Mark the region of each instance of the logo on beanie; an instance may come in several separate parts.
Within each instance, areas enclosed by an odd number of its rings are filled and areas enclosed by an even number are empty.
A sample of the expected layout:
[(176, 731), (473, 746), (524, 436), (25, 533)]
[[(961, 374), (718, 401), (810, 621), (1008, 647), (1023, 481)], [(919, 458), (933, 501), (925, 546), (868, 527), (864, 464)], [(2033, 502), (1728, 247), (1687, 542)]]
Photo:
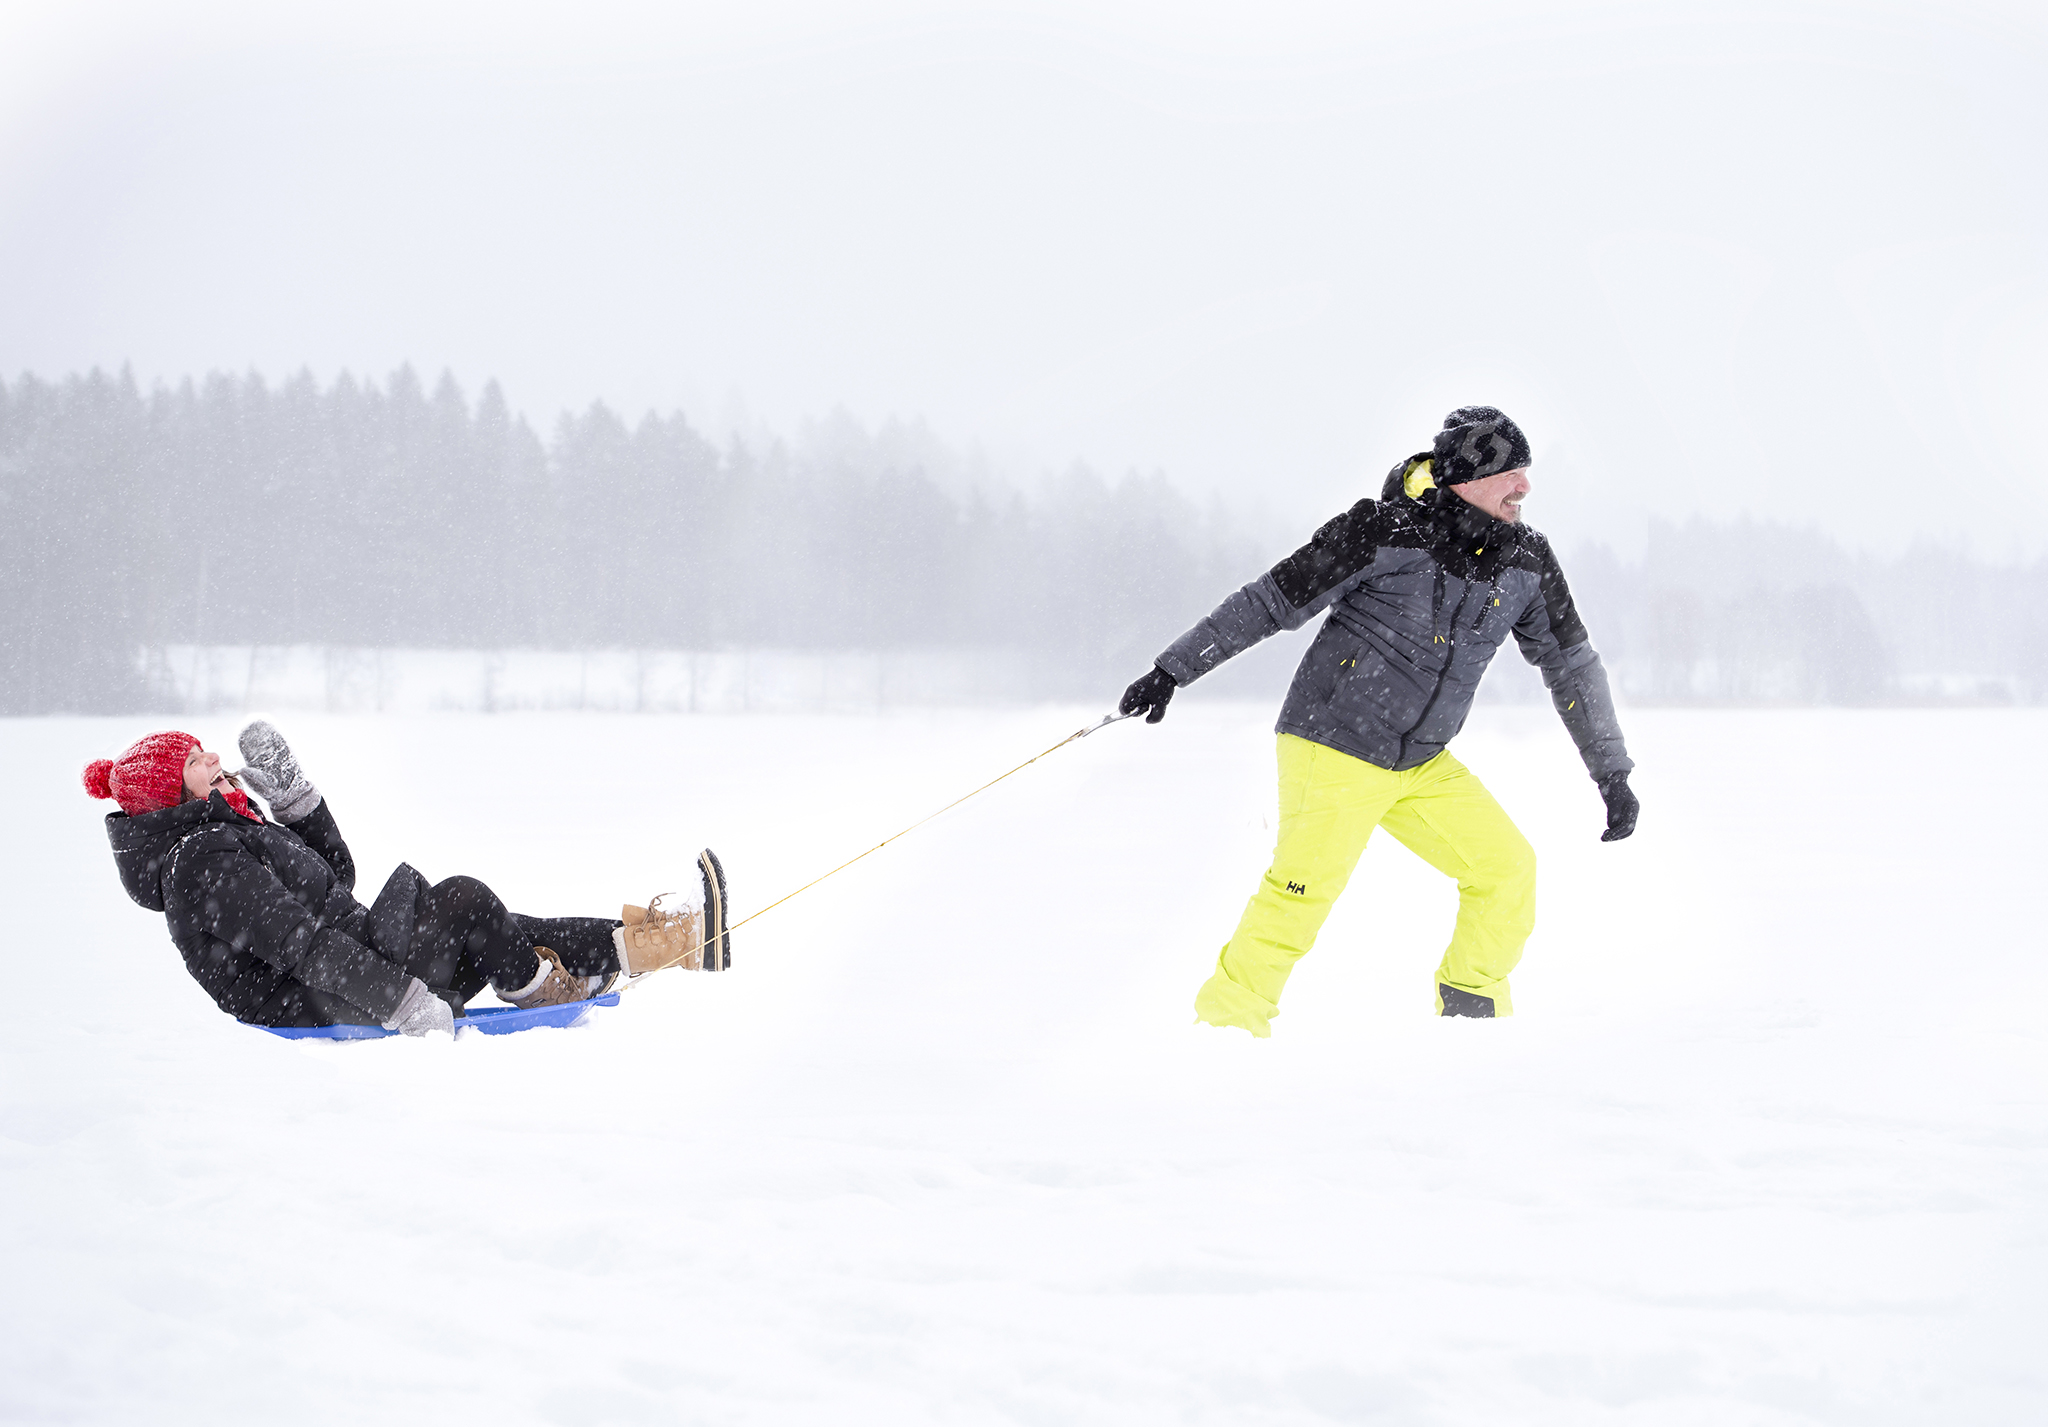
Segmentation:
[[(1460, 444), (1459, 456), (1471, 463), (1474, 469), (1492, 473), (1510, 468), (1503, 463), (1512, 453), (1512, 444), (1496, 433), (1498, 423), (1488, 422), (1465, 428), (1469, 433)], [(1486, 439), (1489, 451), (1482, 454), (1478, 444), (1481, 439)]]

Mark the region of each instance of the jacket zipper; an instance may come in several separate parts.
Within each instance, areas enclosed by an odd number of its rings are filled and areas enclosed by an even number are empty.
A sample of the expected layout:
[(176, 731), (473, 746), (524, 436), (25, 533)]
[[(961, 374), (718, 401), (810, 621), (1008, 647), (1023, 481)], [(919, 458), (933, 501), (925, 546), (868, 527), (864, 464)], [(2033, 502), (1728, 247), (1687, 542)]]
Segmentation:
[[(1435, 634), (1442, 597), (1445, 575), (1442, 563), (1437, 564), (1432, 621), (1433, 643), (1441, 642), (1447, 645), (1432, 692), (1409, 730), (1400, 735), (1397, 747), (1396, 765), (1404, 762), (1411, 734), (1425, 723), (1429, 714), (1441, 695), (1450, 663), (1455, 651), (1454, 639)], [(1454, 636), (1459, 615), (1474, 585), (1467, 580), (1465, 591), (1451, 613), (1451, 628)], [(1483, 599), (1481, 603), (1482, 619), (1485, 606)]]
[(1490, 586), (1483, 590), (1476, 615), (1470, 626), (1472, 632), (1478, 632), (1485, 619), (1486, 612), (1490, 605), (1498, 603), (1497, 591), (1495, 587)]

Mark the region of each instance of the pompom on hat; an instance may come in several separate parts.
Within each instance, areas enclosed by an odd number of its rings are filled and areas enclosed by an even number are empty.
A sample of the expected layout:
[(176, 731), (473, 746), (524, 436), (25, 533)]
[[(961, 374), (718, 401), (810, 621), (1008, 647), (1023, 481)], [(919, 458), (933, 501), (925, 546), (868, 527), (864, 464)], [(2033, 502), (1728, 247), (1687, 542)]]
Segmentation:
[(144, 736), (115, 760), (97, 759), (85, 767), (83, 779), (85, 790), (94, 798), (115, 800), (124, 812), (133, 816), (176, 805), (184, 798), (184, 770), (186, 758), (201, 742), (191, 734), (177, 731), (164, 731)]
[(1434, 440), (1431, 454), (1433, 479), (1440, 486), (1451, 486), (1528, 466), (1531, 461), (1530, 445), (1519, 427), (1498, 409), (1488, 406), (1463, 406), (1449, 414)]

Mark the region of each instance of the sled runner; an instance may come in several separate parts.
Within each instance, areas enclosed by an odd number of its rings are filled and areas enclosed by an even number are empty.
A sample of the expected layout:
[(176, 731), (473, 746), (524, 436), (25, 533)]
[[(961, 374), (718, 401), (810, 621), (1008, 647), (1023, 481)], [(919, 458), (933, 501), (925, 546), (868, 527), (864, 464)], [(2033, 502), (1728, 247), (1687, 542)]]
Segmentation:
[[(465, 1027), (490, 1035), (501, 1035), (545, 1027), (567, 1028), (580, 1024), (594, 1007), (618, 1005), (619, 995), (615, 992), (598, 997), (556, 1005), (524, 1009), (508, 1006), (470, 1009), (454, 1023), (459, 1034)], [(384, 1038), (399, 1034), (375, 1025), (337, 1024), (311, 1027), (254, 1027), (285, 1038), (346, 1040)]]

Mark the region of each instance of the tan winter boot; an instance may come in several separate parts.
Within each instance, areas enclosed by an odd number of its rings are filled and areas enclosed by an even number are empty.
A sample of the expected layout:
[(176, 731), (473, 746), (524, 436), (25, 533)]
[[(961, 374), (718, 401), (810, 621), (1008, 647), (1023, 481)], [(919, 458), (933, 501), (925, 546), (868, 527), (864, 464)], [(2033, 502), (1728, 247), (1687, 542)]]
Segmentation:
[(498, 997), (514, 1006), (523, 1009), (562, 1005), (585, 999), (591, 994), (587, 978), (566, 973), (557, 952), (545, 946), (536, 945), (534, 949), (540, 961), (540, 966), (533, 981), (516, 991), (498, 990)]
[(623, 972), (632, 977), (671, 967), (693, 970), (702, 969), (703, 937), (703, 914), (700, 908), (687, 904), (674, 911), (663, 909), (658, 895), (647, 908), (630, 905), (623, 906), (621, 916), (624, 926), (614, 929), (613, 938)]

